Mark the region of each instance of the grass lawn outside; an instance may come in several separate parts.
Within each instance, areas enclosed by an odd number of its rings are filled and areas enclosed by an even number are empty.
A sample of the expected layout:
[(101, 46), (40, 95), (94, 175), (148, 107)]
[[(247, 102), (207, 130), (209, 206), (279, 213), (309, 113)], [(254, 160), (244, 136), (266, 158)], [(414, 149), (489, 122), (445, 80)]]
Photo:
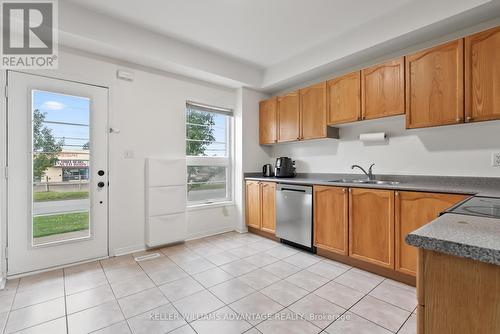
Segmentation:
[(226, 185), (225, 183), (214, 183), (210, 184), (193, 184), (189, 186), (191, 188), (189, 189), (195, 191), (198, 190), (208, 190), (221, 189), (225, 189)]
[(89, 212), (75, 212), (77, 213), (72, 213), (38, 216), (33, 217), (33, 236), (34, 238), (70, 232), (85, 230), (89, 228)]
[(87, 191), (60, 192), (54, 192), (48, 191), (50, 192), (35, 192), (33, 195), (33, 199), (35, 202), (52, 201), (64, 200), (79, 199), (85, 199), (89, 198), (89, 192)]

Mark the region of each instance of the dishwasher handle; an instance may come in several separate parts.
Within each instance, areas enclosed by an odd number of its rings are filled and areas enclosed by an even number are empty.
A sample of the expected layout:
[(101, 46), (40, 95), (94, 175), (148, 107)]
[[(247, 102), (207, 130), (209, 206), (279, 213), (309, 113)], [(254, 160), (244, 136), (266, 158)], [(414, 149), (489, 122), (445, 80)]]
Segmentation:
[(277, 189), (277, 191), (282, 191), (297, 192), (307, 194), (312, 194), (312, 187), (308, 186), (295, 185), (287, 184), (278, 184)]

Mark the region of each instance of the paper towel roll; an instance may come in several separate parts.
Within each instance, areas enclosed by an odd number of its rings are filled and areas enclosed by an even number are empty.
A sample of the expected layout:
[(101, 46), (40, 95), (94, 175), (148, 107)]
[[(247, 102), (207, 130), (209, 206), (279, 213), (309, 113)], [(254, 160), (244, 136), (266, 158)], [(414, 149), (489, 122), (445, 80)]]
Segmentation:
[(381, 142), (386, 140), (386, 133), (382, 132), (378, 132), (380, 133), (370, 133), (360, 134), (359, 136), (359, 140), (363, 142)]

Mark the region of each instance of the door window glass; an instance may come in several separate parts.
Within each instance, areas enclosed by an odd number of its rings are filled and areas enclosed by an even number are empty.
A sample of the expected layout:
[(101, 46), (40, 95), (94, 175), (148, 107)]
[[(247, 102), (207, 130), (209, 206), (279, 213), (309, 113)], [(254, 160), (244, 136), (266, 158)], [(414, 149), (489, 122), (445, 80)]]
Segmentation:
[(90, 212), (89, 185), (90, 151), (90, 99), (83, 97), (73, 96), (38, 90), (32, 90), (32, 217), (32, 245), (36, 246), (46, 244), (77, 239), (88, 238), (90, 234), (89, 216)]

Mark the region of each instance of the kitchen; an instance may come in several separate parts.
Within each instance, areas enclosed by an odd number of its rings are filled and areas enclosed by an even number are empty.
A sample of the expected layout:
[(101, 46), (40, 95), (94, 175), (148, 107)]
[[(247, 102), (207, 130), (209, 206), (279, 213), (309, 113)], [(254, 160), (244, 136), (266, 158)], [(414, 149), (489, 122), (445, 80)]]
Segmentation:
[[(246, 174), (246, 220), (250, 231), (270, 238), (274, 238), (328, 258), (411, 285), (417, 285), (418, 305), (418, 333), (493, 332), (498, 331), (498, 314), (494, 310), (498, 304), (497, 298), (491, 299), (489, 294), (498, 295), (495, 285), (499, 278), (498, 253), (499, 183), (498, 178), (484, 178), (416, 175), (374, 175), (374, 162), (366, 168), (353, 164), (350, 169), (362, 172), (361, 176), (350, 174), (296, 173), (296, 161), (288, 157), (276, 158), (274, 172), (271, 164), (263, 165), (263, 173)], [(498, 97), (486, 94), (493, 79), (489, 70), (497, 66), (498, 60), (487, 59), (497, 52), (495, 46), (486, 44), (500, 30), (494, 28), (485, 31), (347, 74), (260, 102), (260, 144), (265, 145), (322, 138), (342, 138), (336, 126), (348, 123), (354, 127), (360, 121), (404, 115), (407, 130), (495, 120), (500, 117), (494, 102)], [(358, 140), (369, 145), (390, 145), (386, 133), (361, 133)], [(499, 158), (497, 154), (491, 158), (494, 166)], [(463, 306), (463, 298), (475, 301)], [(472, 323), (465, 317), (472, 316), (478, 319)], [(443, 267), (450, 268), (451, 273), (442, 272)], [(451, 270), (455, 266), (460, 266), (460, 271)], [(474, 289), (466, 289), (465, 285), (473, 285)], [(443, 321), (443, 313), (449, 315)]]
[[(39, 38), (54, 64), (28, 68), (7, 64), (0, 72), (4, 92), (0, 112), (0, 333), (401, 333), (500, 333), (500, 4), (492, 0), (435, 1), (277, 1), (171, 0), (165, 2), (45, 0), (31, 9), (29, 1), (2, 2), (6, 43), (2, 44), (2, 58), (13, 48), (28, 47)], [(30, 38), (15, 40), (19, 11), (30, 21), (36, 11), (50, 27), (51, 39), (36, 29), (37, 21), (30, 22)], [(61, 177), (61, 159), (69, 155), (85, 162), (81, 177)]]

